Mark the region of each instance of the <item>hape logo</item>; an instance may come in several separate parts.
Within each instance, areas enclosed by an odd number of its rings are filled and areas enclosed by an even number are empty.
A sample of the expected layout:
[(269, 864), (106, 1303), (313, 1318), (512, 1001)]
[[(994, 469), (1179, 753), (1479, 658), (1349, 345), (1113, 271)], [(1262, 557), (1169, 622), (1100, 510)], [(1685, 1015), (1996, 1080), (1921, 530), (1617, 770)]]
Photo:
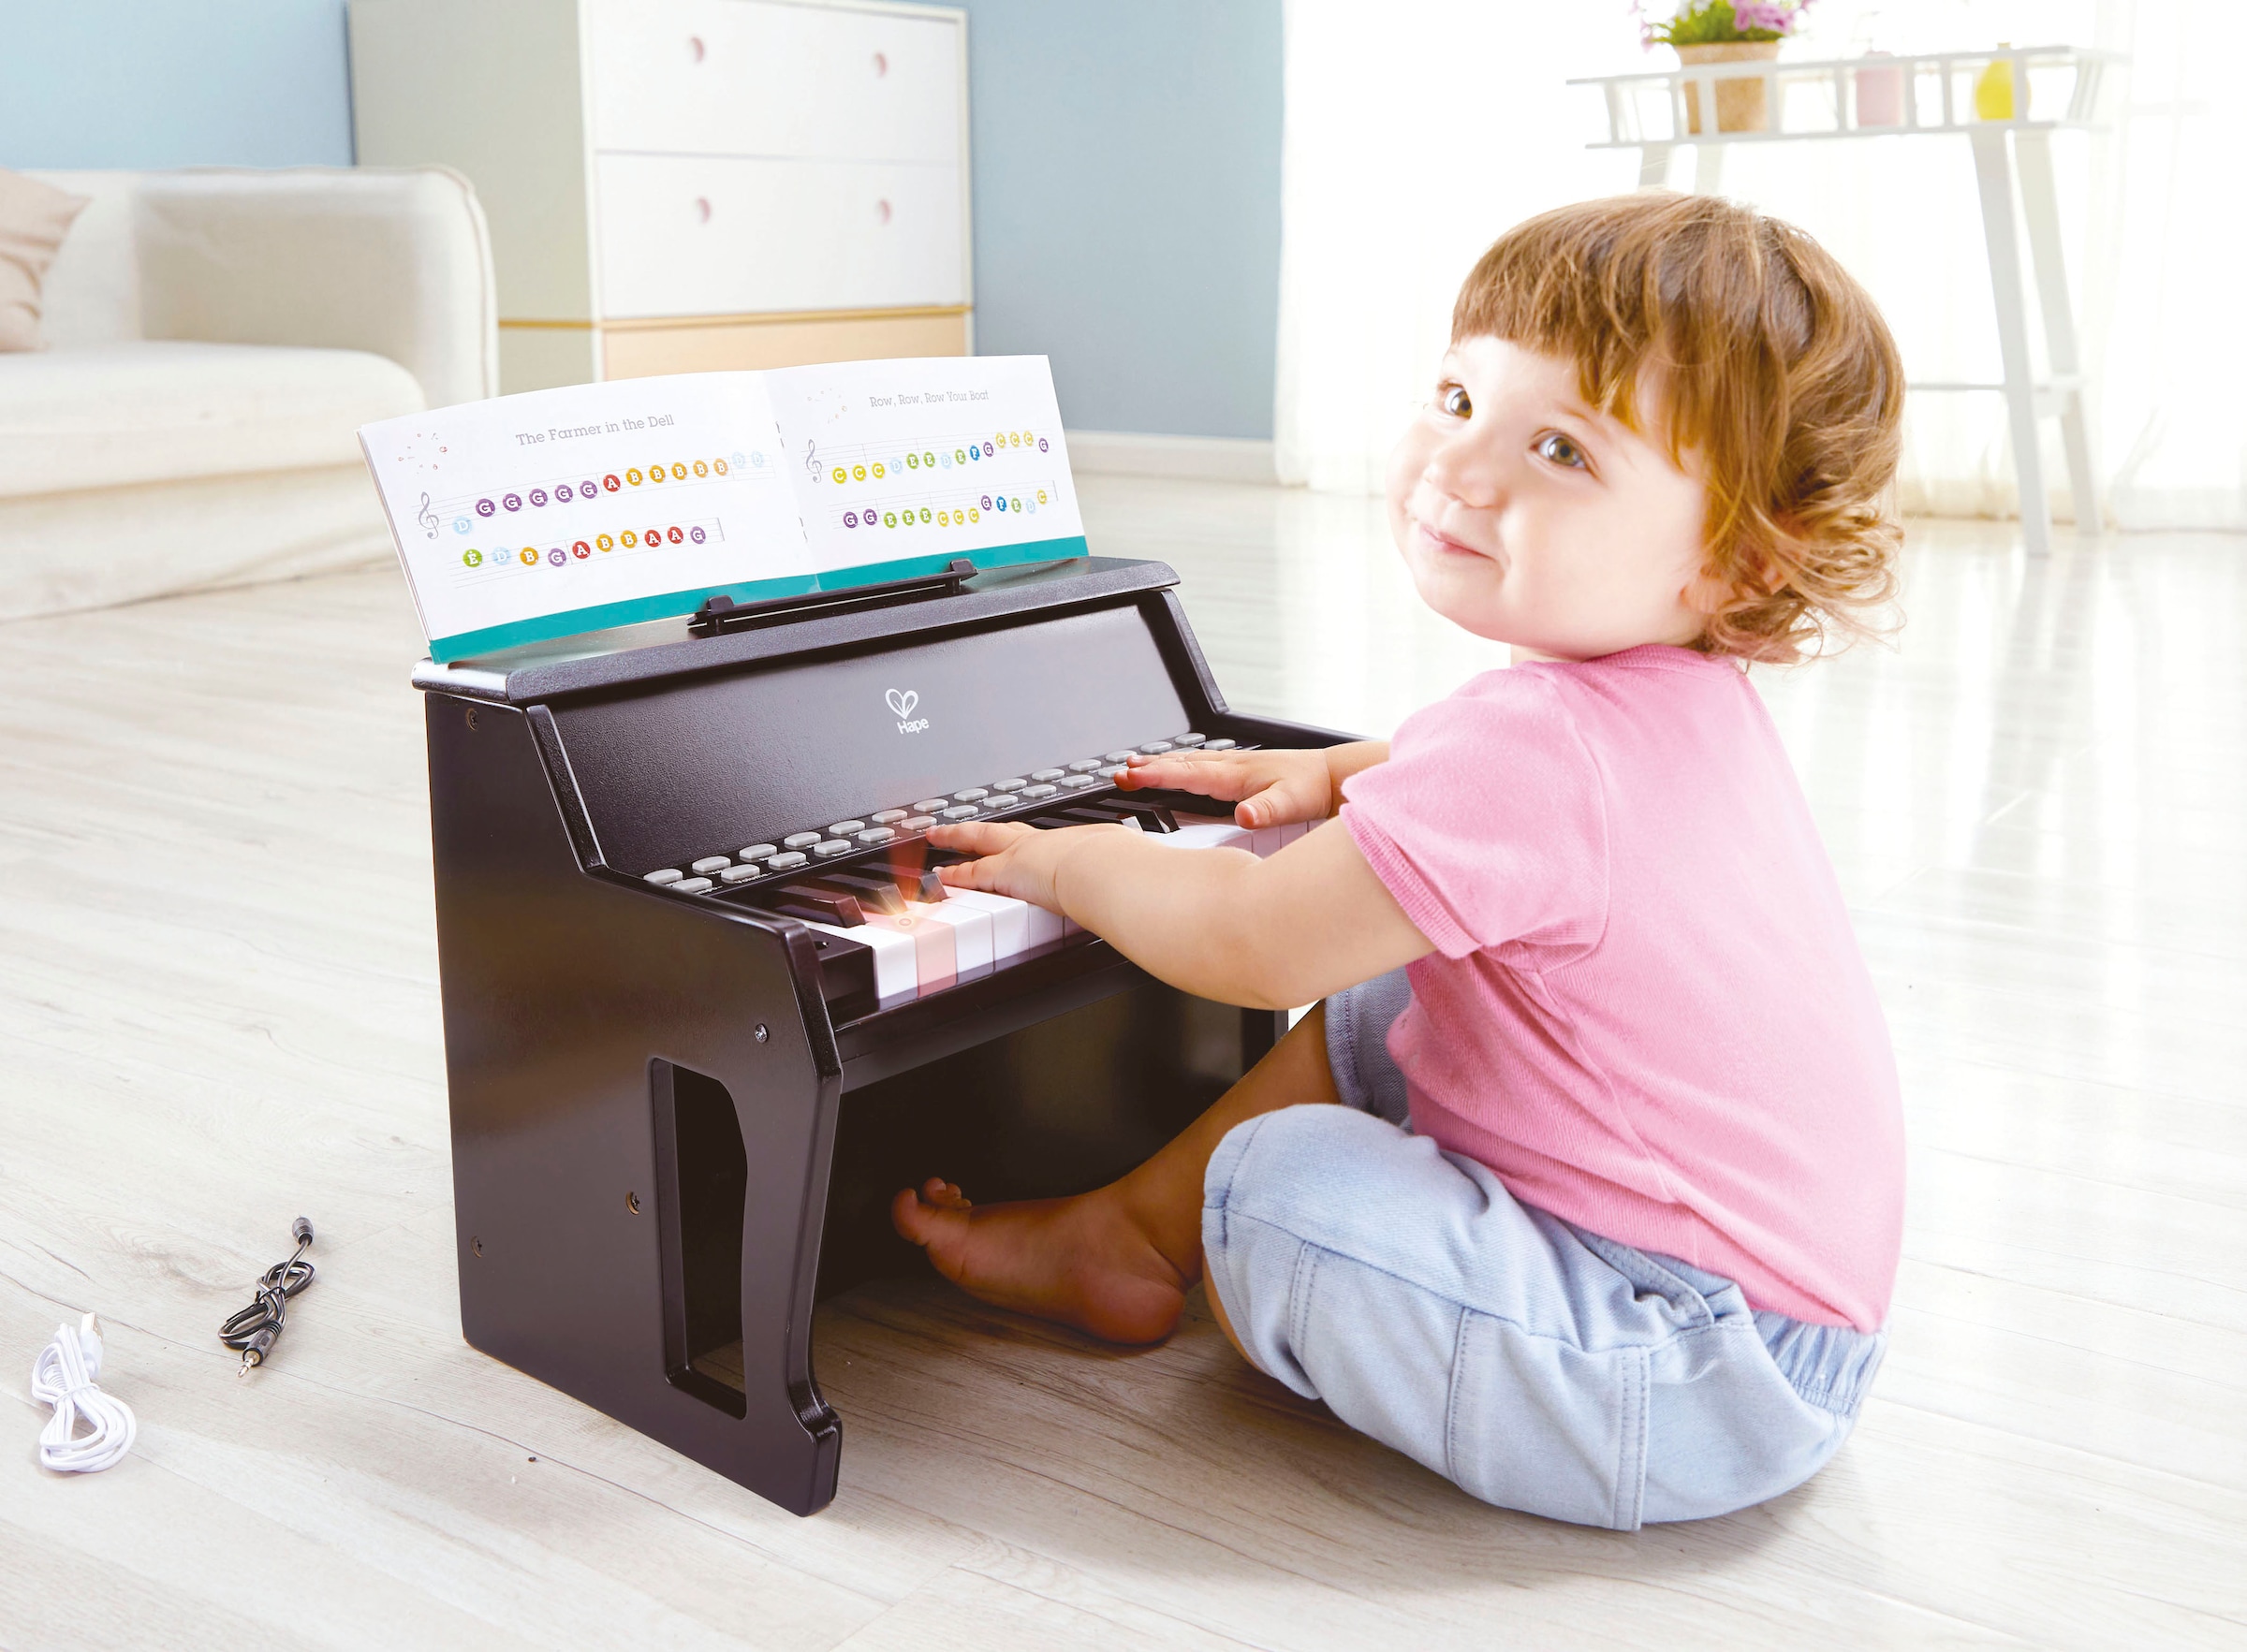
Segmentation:
[(891, 689), (885, 694), (886, 704), (899, 720), (897, 725), (900, 734), (912, 734), (925, 730), (929, 725), (929, 719), (913, 719), (912, 713), (918, 704), (919, 696), (917, 691)]

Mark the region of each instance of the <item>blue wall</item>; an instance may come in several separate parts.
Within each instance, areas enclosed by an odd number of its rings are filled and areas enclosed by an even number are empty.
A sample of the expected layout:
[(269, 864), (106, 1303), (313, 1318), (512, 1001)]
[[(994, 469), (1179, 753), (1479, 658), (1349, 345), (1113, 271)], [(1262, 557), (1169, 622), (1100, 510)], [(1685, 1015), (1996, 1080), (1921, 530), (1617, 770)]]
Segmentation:
[(349, 165), (353, 159), (343, 0), (0, 0), (0, 167), (158, 168), (193, 165)]
[[(1270, 436), (1276, 329), (1282, 91), (1280, 0), (969, 0), (977, 345), (982, 352), (1050, 354), (1065, 419), (1074, 428), (1253, 437)], [(34, 168), (348, 164), (352, 156), (343, 0), (0, 0), (0, 167)]]
[(986, 353), (1043, 352), (1051, 355), (1065, 423), (1074, 428), (1269, 438), (1271, 433), (1279, 258), (1282, 76), (1280, 0), (960, 0), (969, 9), (977, 347)]

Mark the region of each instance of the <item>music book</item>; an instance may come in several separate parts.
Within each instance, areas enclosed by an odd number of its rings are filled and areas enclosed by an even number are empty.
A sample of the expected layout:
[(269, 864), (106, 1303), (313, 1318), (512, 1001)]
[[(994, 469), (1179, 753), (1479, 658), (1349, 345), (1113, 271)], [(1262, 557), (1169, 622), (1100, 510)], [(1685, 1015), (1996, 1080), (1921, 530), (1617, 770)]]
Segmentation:
[(960, 556), (987, 567), (1087, 555), (1048, 360), (1042, 356), (898, 359), (621, 380), (521, 393), (368, 424), (359, 432), (433, 659), (449, 663), (515, 645), (693, 612), (713, 594), (743, 602), (938, 573)]

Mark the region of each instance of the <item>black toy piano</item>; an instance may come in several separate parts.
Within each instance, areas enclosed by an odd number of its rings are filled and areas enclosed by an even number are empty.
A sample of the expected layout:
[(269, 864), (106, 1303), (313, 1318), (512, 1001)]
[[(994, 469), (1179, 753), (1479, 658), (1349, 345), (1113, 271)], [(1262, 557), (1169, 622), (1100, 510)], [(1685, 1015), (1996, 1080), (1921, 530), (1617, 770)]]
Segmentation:
[(717, 598), (687, 625), (640, 626), (600, 652), (580, 639), (416, 672), (426, 711), (463, 1331), (469, 1342), (801, 1514), (826, 1506), (836, 1489), (843, 1423), (819, 1394), (811, 1343), (815, 1302), (881, 1274), (927, 1268), (887, 1219), (895, 1191), (937, 1173), (987, 1201), (1083, 1191), (1136, 1164), (1223, 1093), (1284, 1031), (1285, 1016), (1195, 999), (1155, 981), (1098, 939), (1021, 901), (944, 888), (925, 832), (936, 821), (1005, 817), (1047, 826), (1115, 820), (1180, 843), (1239, 841), (1267, 853), (1288, 834), (1241, 834), (1200, 798), (1118, 792), (1109, 777), (1131, 751), (1257, 744), (1324, 746), (1349, 737), (1228, 712), (1161, 563), (1095, 559), (980, 573), (964, 562), (927, 578), (733, 608)]

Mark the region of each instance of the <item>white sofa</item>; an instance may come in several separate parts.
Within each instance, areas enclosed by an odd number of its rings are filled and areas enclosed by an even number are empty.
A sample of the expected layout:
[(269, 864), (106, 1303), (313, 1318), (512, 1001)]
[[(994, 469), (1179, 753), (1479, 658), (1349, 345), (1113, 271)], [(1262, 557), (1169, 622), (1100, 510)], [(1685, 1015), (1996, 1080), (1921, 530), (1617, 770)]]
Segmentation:
[(327, 572), (391, 555), (388, 532), (355, 438), (360, 423), (497, 393), (497, 333), (490, 249), (482, 214), (466, 180), (446, 169), (304, 169), (44, 173), (45, 182), (92, 198), (66, 238), (42, 287), (43, 351), (0, 354), (0, 620), (80, 609), (195, 590)]

